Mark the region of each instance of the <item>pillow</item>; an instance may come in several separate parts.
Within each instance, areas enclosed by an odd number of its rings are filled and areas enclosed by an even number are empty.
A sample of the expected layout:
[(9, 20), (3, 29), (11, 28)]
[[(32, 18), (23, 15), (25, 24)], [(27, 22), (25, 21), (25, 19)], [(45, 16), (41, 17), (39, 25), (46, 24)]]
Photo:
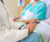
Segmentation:
[[(50, 16), (50, 0), (40, 0), (43, 1), (45, 4), (46, 2), (47, 9), (46, 14), (46, 18), (49, 18)], [(31, 1), (30, 3), (35, 2), (32, 0)]]

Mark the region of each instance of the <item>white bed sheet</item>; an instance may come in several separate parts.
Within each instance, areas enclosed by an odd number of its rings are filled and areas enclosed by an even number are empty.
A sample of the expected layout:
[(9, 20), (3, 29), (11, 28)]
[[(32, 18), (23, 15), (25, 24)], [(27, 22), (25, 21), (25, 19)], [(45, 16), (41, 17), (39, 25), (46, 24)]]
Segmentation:
[(50, 25), (49, 25), (46, 23), (42, 21), (41, 23), (37, 25), (36, 29), (37, 29), (41, 32), (44, 39), (44, 42), (50, 42)]

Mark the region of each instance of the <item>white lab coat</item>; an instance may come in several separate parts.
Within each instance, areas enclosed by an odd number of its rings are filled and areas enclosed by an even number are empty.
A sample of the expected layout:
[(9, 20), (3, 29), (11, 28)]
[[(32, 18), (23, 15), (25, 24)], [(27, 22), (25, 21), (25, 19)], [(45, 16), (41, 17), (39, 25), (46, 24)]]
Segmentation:
[[(18, 30), (18, 28), (17, 29), (14, 29), (14, 27), (12, 28), (11, 26), (14, 26), (14, 24), (10, 22), (8, 19), (8, 15), (5, 6), (1, 3), (1, 1), (0, 1), (0, 42), (15, 42), (21, 40), (28, 36), (28, 30), (27, 29), (23, 29), (23, 30)], [(11, 29), (10, 29), (11, 28)]]

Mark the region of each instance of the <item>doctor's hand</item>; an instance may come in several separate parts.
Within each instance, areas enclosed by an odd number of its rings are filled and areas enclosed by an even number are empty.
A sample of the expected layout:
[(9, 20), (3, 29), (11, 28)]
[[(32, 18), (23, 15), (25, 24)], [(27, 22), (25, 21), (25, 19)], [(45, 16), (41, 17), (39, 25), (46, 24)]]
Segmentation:
[(32, 33), (34, 30), (36, 26), (36, 23), (30, 24), (32, 23), (28, 24), (27, 28), (29, 33)]

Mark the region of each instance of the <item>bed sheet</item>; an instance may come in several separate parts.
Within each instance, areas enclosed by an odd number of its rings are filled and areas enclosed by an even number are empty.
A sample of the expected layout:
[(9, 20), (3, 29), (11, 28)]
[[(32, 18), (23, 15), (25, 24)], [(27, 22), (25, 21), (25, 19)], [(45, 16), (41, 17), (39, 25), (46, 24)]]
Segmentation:
[(43, 37), (44, 41), (45, 42), (50, 42), (50, 25), (46, 24), (48, 23), (42, 22), (41, 23), (37, 25), (36, 29), (40, 31)]

